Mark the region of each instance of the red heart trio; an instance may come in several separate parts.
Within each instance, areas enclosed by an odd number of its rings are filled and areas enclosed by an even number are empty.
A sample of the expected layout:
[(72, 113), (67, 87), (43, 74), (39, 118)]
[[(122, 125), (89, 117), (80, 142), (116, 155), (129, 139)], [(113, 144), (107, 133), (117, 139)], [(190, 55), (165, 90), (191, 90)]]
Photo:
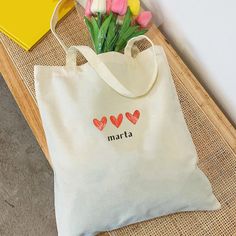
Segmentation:
[[(125, 115), (128, 120), (135, 125), (137, 122), (140, 116), (140, 112), (139, 110), (135, 110), (133, 114), (129, 112), (126, 112)], [(93, 119), (93, 123), (101, 132), (104, 129), (107, 123), (107, 119), (106, 116), (104, 116), (100, 119), (102, 120), (99, 120), (95, 118)], [(119, 128), (123, 120), (123, 114), (120, 113), (116, 118), (114, 115), (112, 115), (110, 116), (110, 120), (113, 125), (118, 128)]]

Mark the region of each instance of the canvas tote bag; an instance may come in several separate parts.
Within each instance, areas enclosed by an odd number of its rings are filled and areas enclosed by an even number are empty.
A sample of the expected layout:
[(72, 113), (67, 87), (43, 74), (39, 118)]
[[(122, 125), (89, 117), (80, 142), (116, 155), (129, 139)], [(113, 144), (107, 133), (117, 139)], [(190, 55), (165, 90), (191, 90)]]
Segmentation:
[[(140, 36), (129, 41), (123, 54), (116, 52), (109, 52), (98, 55), (90, 48), (86, 46), (73, 46), (68, 49), (55, 32), (55, 26), (57, 19), (57, 13), (62, 0), (56, 7), (51, 23), (52, 31), (66, 52), (67, 61), (65, 66), (35, 66), (35, 82), (36, 96), (42, 119), (54, 171), (55, 205), (58, 234), (62, 236), (93, 235), (101, 231), (111, 230), (129, 224), (180, 211), (207, 210), (219, 209), (220, 205), (213, 194), (209, 181), (197, 166), (197, 154), (182, 113), (166, 57), (162, 47), (154, 45), (146, 36)], [(150, 43), (151, 47), (139, 53), (134, 57), (132, 53), (133, 44), (140, 39), (147, 39)], [(87, 63), (80, 66), (76, 66), (76, 53), (80, 53), (87, 59)]]

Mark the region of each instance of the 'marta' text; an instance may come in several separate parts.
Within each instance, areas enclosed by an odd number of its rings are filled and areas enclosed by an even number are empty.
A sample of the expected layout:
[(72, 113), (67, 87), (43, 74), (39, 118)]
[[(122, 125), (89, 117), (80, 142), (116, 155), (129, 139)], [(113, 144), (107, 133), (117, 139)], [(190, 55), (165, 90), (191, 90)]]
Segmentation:
[(126, 138), (130, 138), (134, 135), (132, 135), (132, 132), (131, 132), (124, 131), (123, 133), (115, 135), (111, 135), (107, 137), (108, 139), (108, 141), (113, 141), (122, 139)]

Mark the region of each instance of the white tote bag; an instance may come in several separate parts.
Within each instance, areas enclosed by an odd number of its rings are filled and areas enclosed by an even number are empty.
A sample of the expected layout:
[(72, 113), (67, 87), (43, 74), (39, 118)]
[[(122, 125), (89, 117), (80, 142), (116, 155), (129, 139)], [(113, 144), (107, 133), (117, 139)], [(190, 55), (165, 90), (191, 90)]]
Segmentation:
[[(54, 171), (55, 197), (55, 205), (58, 234), (62, 236), (94, 235), (99, 232), (113, 229), (137, 222), (180, 211), (207, 210), (219, 209), (220, 205), (213, 194), (209, 181), (197, 166), (197, 154), (182, 113), (165, 54), (162, 47), (154, 45), (146, 36), (140, 36), (129, 41), (124, 53), (110, 52), (98, 55), (90, 48), (86, 46), (74, 46), (67, 48), (55, 33), (55, 26), (59, 2), (52, 20), (52, 30), (67, 53), (67, 66), (35, 66), (35, 82), (36, 96), (42, 119)], [(139, 53), (134, 58), (131, 53), (134, 42), (144, 38), (150, 42), (151, 47)], [(76, 52), (80, 53), (89, 61), (81, 66), (76, 66)]]

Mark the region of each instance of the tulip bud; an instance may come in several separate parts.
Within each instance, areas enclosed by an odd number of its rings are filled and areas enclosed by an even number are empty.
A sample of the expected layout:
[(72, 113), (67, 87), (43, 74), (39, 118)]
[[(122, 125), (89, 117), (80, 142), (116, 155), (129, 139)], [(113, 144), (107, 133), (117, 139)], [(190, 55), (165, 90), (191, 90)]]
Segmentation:
[(139, 14), (140, 10), (140, 1), (138, 0), (128, 0), (128, 5), (130, 8), (131, 13), (135, 16), (137, 16)]
[(149, 11), (144, 11), (140, 13), (136, 19), (136, 21), (140, 26), (145, 28), (146, 27), (148, 26), (149, 22), (150, 22), (152, 17), (152, 13)]
[(87, 0), (85, 8), (85, 14), (87, 17), (91, 17), (92, 15), (91, 8), (92, 0)]
[(93, 0), (91, 6), (91, 12), (95, 14), (97, 13), (101, 13), (102, 14), (106, 13), (106, 0)]
[(106, 0), (106, 13), (109, 14), (110, 14), (112, 4), (112, 0)]
[(111, 8), (113, 12), (118, 14), (122, 16), (123, 14), (124, 16), (127, 10), (127, 0), (113, 0), (112, 7), (113, 8)]

